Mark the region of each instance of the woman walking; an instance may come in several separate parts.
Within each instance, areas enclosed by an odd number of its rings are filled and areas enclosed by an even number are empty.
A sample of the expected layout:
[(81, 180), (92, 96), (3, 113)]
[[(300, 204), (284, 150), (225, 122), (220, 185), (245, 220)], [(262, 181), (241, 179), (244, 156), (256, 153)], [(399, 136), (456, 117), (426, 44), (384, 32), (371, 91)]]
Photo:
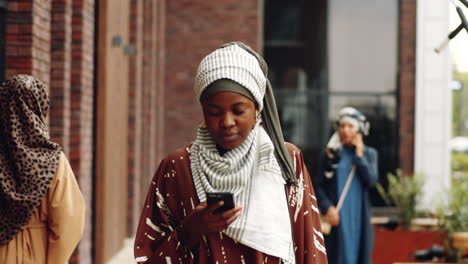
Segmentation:
[(63, 264), (67, 262), (81, 237), (84, 225), (84, 200), (66, 157), (59, 145), (50, 141), (45, 122), (49, 107), (49, 100), (44, 86), (40, 81), (29, 75), (17, 75), (3, 83), (0, 88), (0, 263), (17, 264), (41, 264), (52, 263)]
[[(136, 236), (135, 255), (137, 263), (327, 263), (326, 255), (314, 191), (300, 150), (291, 144), (284, 143), (271, 87), (267, 79), (267, 67), (265, 61), (246, 45), (237, 42), (225, 45), (205, 57), (199, 66), (195, 82), (196, 99), (200, 102), (204, 119), (198, 130), (195, 142), (171, 153), (162, 161), (151, 182)], [(207, 204), (207, 194), (213, 192), (228, 192), (233, 194), (236, 207), (217, 213), (223, 202)]]

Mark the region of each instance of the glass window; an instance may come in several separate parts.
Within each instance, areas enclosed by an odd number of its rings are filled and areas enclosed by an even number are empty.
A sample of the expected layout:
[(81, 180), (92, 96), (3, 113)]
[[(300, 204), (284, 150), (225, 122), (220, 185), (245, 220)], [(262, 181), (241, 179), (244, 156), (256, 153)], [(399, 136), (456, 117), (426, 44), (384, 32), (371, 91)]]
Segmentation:
[[(379, 181), (385, 185), (387, 172), (394, 172), (398, 165), (397, 65), (398, 51), (398, 5), (397, 1), (379, 0), (323, 0), (309, 1), (297, 0), (291, 1), (265, 0), (264, 56), (270, 67), (269, 77), (274, 89), (284, 133), (286, 139), (301, 148), (312, 176), (317, 175), (319, 157), (322, 153), (334, 128), (334, 119), (340, 109), (346, 106), (353, 106), (365, 114), (371, 123), (370, 135), (365, 138), (366, 144), (375, 147), (379, 153)], [(376, 191), (372, 192), (373, 205), (384, 205)]]

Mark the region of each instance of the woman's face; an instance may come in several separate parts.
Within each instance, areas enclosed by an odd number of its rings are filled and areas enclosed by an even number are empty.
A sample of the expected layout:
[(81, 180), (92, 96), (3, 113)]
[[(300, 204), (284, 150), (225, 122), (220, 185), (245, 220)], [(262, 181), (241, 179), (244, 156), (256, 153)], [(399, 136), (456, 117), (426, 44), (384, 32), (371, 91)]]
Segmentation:
[(339, 124), (338, 130), (340, 138), (342, 143), (348, 145), (354, 145), (354, 140), (358, 132), (358, 131), (351, 123), (344, 121)]
[(256, 122), (255, 114), (256, 110), (256, 107), (253, 101), (242, 95), (234, 92), (220, 92), (209, 96), (201, 102), (206, 126), (211, 135), (220, 147), (227, 150), (233, 149), (241, 145), (247, 137), (254, 126)]

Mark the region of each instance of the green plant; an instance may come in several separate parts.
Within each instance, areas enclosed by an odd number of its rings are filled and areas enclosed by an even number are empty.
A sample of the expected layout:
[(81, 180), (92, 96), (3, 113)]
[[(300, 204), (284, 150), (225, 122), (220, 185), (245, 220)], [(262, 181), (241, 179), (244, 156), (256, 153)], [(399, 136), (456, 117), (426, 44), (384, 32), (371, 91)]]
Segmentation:
[(459, 153), (453, 152), (451, 162), (452, 172), (467, 172), (468, 170), (468, 154), (464, 153)]
[(447, 205), (437, 209), (440, 228), (447, 233), (447, 239), (444, 245), (449, 249), (451, 260), (459, 261), (461, 257), (461, 250), (453, 248), (452, 244), (453, 238), (453, 234), (457, 232), (468, 232), (468, 196), (466, 193), (468, 189), (468, 173), (464, 173), (460, 174), (456, 174), (453, 178), (451, 187), (448, 193)]
[(452, 112), (452, 136), (468, 136), (468, 132), (467, 128), (464, 124), (464, 120), (468, 119), (468, 106), (466, 103), (468, 100), (468, 72), (459, 72), (454, 68), (453, 76), (453, 80), (457, 80), (463, 82), (464, 88), (458, 91), (455, 91), (452, 93), (453, 97)]
[(400, 225), (403, 229), (409, 229), (412, 220), (416, 214), (417, 197), (421, 194), (423, 182), (421, 174), (410, 175), (406, 176), (402, 175), (401, 170), (397, 170), (396, 175), (389, 173), (387, 174), (388, 184), (388, 190), (385, 190), (383, 186), (380, 183), (376, 186), (379, 193), (384, 200), (388, 205), (394, 204), (398, 208), (399, 214), (398, 213)]

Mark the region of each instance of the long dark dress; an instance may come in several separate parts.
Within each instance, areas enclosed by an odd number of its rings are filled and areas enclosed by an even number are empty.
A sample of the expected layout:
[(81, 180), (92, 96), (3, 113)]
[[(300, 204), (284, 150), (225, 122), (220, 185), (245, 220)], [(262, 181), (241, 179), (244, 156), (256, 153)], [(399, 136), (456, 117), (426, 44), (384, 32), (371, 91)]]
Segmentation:
[[(282, 263), (280, 259), (265, 254), (243, 245), (233, 240), (221, 232), (208, 234), (198, 241), (185, 241), (183, 229), (181, 222), (199, 203), (193, 182), (190, 167), (190, 145), (168, 155), (161, 163), (151, 182), (136, 236), (134, 252), (137, 263), (254, 263)], [(295, 250), (296, 264), (322, 264), (327, 263), (323, 237), (320, 229), (319, 214), (313, 187), (300, 150), (289, 143), (288, 149), (295, 162), (296, 174), (299, 184), (288, 186), (288, 198)]]
[(326, 172), (335, 161), (330, 160), (325, 153), (322, 156), (317, 183), (314, 183), (317, 196), (317, 201), (321, 212), (325, 215), (330, 206), (336, 206), (343, 188), (352, 166), (355, 165), (356, 169), (354, 177), (342, 208), (340, 211), (340, 225), (334, 227), (329, 235), (325, 236), (325, 239), (329, 263), (334, 264), (370, 264), (373, 245), (373, 230), (370, 222), (371, 214), (371, 205), (368, 193), (369, 189), (375, 186), (378, 176), (378, 156), (376, 150), (370, 147), (365, 146), (363, 158), (355, 156), (355, 148), (345, 146), (340, 152), (340, 158), (335, 169), (332, 177), (327, 177)]

